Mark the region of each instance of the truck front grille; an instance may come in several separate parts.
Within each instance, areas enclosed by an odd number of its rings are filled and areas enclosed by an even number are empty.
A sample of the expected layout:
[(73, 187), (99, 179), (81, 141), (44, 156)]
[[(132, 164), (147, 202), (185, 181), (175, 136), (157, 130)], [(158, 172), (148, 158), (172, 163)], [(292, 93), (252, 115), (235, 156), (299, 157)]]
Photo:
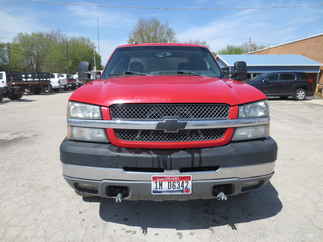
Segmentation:
[(225, 128), (223, 129), (211, 129), (189, 130), (181, 130), (177, 133), (166, 133), (161, 130), (127, 130), (115, 129), (115, 133), (118, 138), (122, 140), (130, 141), (153, 142), (181, 142), (200, 141), (204, 141), (215, 140), (223, 137), (226, 130)]
[(110, 106), (110, 111), (112, 119), (133, 120), (162, 120), (169, 117), (178, 119), (179, 120), (205, 120), (224, 119), (228, 119), (229, 112), (230, 106), (227, 104), (194, 103), (163, 103), (161, 104), (115, 104)]
[[(161, 103), (157, 104), (115, 104), (110, 106), (111, 119), (129, 120), (160, 121), (167, 119), (188, 120), (222, 120), (229, 119), (229, 114), (230, 106), (226, 104), (198, 103)], [(210, 141), (214, 141), (223, 137), (227, 129), (223, 128), (219, 129), (180, 130), (176, 133), (168, 133), (161, 130), (132, 130), (114, 129), (114, 133), (119, 140), (127, 141), (152, 142), (175, 142)]]

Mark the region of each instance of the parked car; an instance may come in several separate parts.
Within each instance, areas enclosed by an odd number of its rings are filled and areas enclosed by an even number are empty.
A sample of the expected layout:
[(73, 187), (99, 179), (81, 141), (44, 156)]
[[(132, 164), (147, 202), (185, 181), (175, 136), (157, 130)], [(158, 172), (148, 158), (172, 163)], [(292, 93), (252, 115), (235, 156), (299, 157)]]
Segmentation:
[[(243, 82), (247, 76), (246, 62), (239, 62), (235, 64), (234, 80), (223, 78), (221, 71), (210, 51), (206, 46), (182, 44), (142, 44), (121, 46), (117, 48), (108, 62), (101, 79), (89, 82), (75, 91), (69, 99), (67, 116), (68, 128), (67, 136), (60, 146), (60, 156), (63, 166), (64, 178), (79, 195), (112, 198), (118, 203), (124, 199), (135, 200), (167, 200), (212, 199), (226, 200), (230, 196), (255, 190), (267, 183), (273, 174), (277, 151), (277, 145), (269, 134), (269, 109), (264, 93)], [(79, 73), (87, 73), (89, 70), (80, 70)]]
[(248, 81), (249, 84), (255, 87), (263, 92), (268, 96), (278, 96), (282, 98), (292, 96), (298, 100), (303, 100), (309, 96), (313, 96), (315, 91), (315, 75), (311, 74), (301, 73), (295, 72), (293, 73), (290, 72), (286, 73), (267, 73), (258, 75), (255, 79)]
[(67, 90), (75, 90), (77, 87), (77, 80), (73, 78), (73, 75), (69, 74), (67, 76)]

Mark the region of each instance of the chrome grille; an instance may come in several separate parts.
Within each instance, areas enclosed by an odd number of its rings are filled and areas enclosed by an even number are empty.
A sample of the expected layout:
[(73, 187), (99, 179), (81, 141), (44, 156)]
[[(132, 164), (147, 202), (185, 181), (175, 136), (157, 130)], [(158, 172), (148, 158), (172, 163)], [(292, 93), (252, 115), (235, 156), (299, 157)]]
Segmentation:
[(228, 119), (230, 106), (226, 104), (194, 103), (163, 103), (161, 104), (115, 104), (110, 106), (110, 111), (112, 119), (133, 120), (162, 120), (169, 117), (175, 118), (179, 120), (201, 120)]
[(204, 141), (215, 140), (223, 137), (226, 129), (211, 129), (189, 130), (181, 130), (177, 133), (166, 133), (161, 130), (127, 130), (115, 129), (115, 133), (119, 139), (129, 141), (155, 142), (179, 142), (200, 141)]

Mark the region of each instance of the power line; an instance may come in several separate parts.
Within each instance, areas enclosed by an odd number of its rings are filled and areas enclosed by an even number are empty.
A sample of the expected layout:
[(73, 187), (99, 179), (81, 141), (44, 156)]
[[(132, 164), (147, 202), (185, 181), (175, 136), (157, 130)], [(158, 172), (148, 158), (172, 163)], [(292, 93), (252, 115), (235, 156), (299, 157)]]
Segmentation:
[(72, 2), (68, 2), (64, 1), (56, 2), (45, 0), (32, 0), (32, 2), (37, 3), (42, 3), (56, 5), (77, 6), (81, 6), (85, 4), (89, 6), (93, 6), (102, 8), (119, 9), (127, 9), (148, 10), (171, 11), (206, 11), (229, 10), (236, 10), (240, 11), (245, 10), (258, 10), (279, 9), (285, 9), (308, 8), (318, 8), (323, 7), (323, 2), (316, 4), (297, 4), (275, 5), (268, 5), (261, 7), (154, 7), (135, 5), (113, 5), (86, 1)]

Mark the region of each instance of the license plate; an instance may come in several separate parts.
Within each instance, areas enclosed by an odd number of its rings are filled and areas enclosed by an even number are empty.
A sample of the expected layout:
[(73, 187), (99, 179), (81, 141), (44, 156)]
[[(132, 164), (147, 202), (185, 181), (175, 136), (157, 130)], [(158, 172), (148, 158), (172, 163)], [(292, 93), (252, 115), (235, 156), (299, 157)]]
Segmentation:
[(152, 176), (151, 179), (151, 193), (154, 195), (172, 195), (170, 194), (179, 195), (187, 195), (192, 194), (192, 176)]

